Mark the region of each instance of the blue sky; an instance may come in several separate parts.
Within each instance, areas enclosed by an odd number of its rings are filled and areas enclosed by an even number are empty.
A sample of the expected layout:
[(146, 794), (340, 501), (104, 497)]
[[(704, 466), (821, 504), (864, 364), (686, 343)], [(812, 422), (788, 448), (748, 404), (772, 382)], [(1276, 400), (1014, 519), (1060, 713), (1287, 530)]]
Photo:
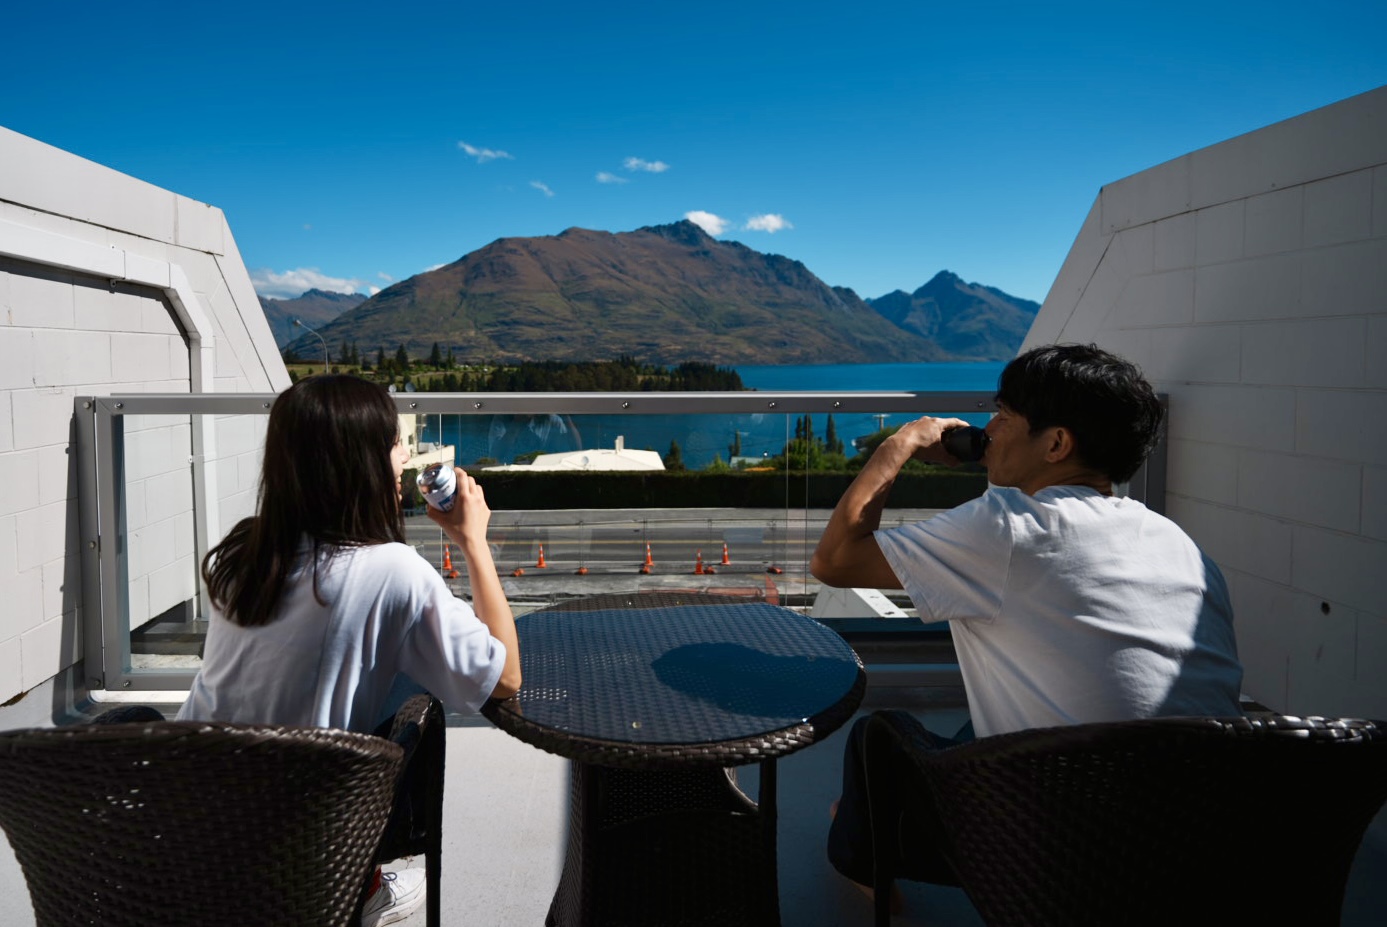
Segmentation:
[(153, 3), (134, 0), (116, 4), (25, 3), (6, 12), (0, 70), (0, 125), (223, 209), (260, 294), (286, 298), (311, 287), (366, 293), (451, 261), (500, 237), (556, 234), (571, 226), (619, 232), (694, 216), (719, 237), (800, 260), (823, 280), (869, 297), (919, 286), (940, 270), (1042, 301), (1101, 185), (1182, 154), (1387, 83), (1387, 2), (1016, 3), (844, 2), (557, 3)]

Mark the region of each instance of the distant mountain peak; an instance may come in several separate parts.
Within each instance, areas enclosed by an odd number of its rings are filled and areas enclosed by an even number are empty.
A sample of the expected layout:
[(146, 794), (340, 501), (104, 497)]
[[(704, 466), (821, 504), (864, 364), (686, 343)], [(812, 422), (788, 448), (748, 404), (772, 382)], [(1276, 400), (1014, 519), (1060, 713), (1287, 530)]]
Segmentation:
[(682, 219), (672, 223), (642, 227), (636, 231), (640, 232), (658, 235), (669, 240), (693, 246), (704, 246), (717, 240), (708, 234), (704, 229), (688, 219)]

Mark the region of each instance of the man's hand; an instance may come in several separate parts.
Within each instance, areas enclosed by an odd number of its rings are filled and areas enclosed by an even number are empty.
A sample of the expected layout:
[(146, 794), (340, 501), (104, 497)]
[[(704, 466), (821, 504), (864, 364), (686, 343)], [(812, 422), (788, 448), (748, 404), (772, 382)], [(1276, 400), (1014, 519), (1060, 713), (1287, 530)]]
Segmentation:
[(968, 426), (968, 422), (955, 418), (939, 418), (925, 416), (901, 426), (899, 430), (883, 442), (883, 447), (889, 442), (898, 442), (901, 449), (909, 452), (900, 462), (901, 466), (906, 459), (916, 459), (924, 462), (956, 465), (961, 462), (943, 448), (942, 439), (944, 432), (958, 426)]

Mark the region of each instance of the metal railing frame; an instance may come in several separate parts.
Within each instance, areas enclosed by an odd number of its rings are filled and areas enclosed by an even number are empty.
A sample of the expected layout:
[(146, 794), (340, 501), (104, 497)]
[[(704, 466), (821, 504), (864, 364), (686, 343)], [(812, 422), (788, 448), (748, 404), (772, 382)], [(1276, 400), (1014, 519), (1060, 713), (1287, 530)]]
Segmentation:
[[(267, 393), (217, 394), (136, 394), (75, 397), (79, 492), (79, 525), (81, 553), (83, 657), (90, 690), (186, 690), (194, 674), (188, 670), (131, 669), (127, 532), (125, 509), (125, 415), (267, 415), (276, 395)], [(393, 397), (400, 414), (443, 415), (539, 414), (608, 415), (717, 415), (831, 413), (906, 413), (911, 414), (992, 412), (992, 394), (980, 392), (745, 392), (524, 393), (396, 393)], [(1164, 509), (1165, 439), (1126, 490), (1158, 512)], [(195, 518), (215, 503), (215, 485), (206, 459), (197, 446), (189, 453)], [(195, 531), (197, 563), (205, 554), (203, 533)]]

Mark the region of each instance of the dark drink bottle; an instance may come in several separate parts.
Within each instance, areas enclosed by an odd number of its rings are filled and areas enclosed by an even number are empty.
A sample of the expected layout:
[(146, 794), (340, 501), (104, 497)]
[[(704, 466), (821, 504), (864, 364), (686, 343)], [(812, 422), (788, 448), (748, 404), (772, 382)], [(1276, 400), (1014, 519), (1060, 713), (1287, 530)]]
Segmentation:
[(984, 429), (972, 426), (957, 426), (947, 430), (943, 433), (941, 442), (945, 450), (952, 456), (962, 462), (976, 462), (982, 458), (990, 441), (990, 437)]

